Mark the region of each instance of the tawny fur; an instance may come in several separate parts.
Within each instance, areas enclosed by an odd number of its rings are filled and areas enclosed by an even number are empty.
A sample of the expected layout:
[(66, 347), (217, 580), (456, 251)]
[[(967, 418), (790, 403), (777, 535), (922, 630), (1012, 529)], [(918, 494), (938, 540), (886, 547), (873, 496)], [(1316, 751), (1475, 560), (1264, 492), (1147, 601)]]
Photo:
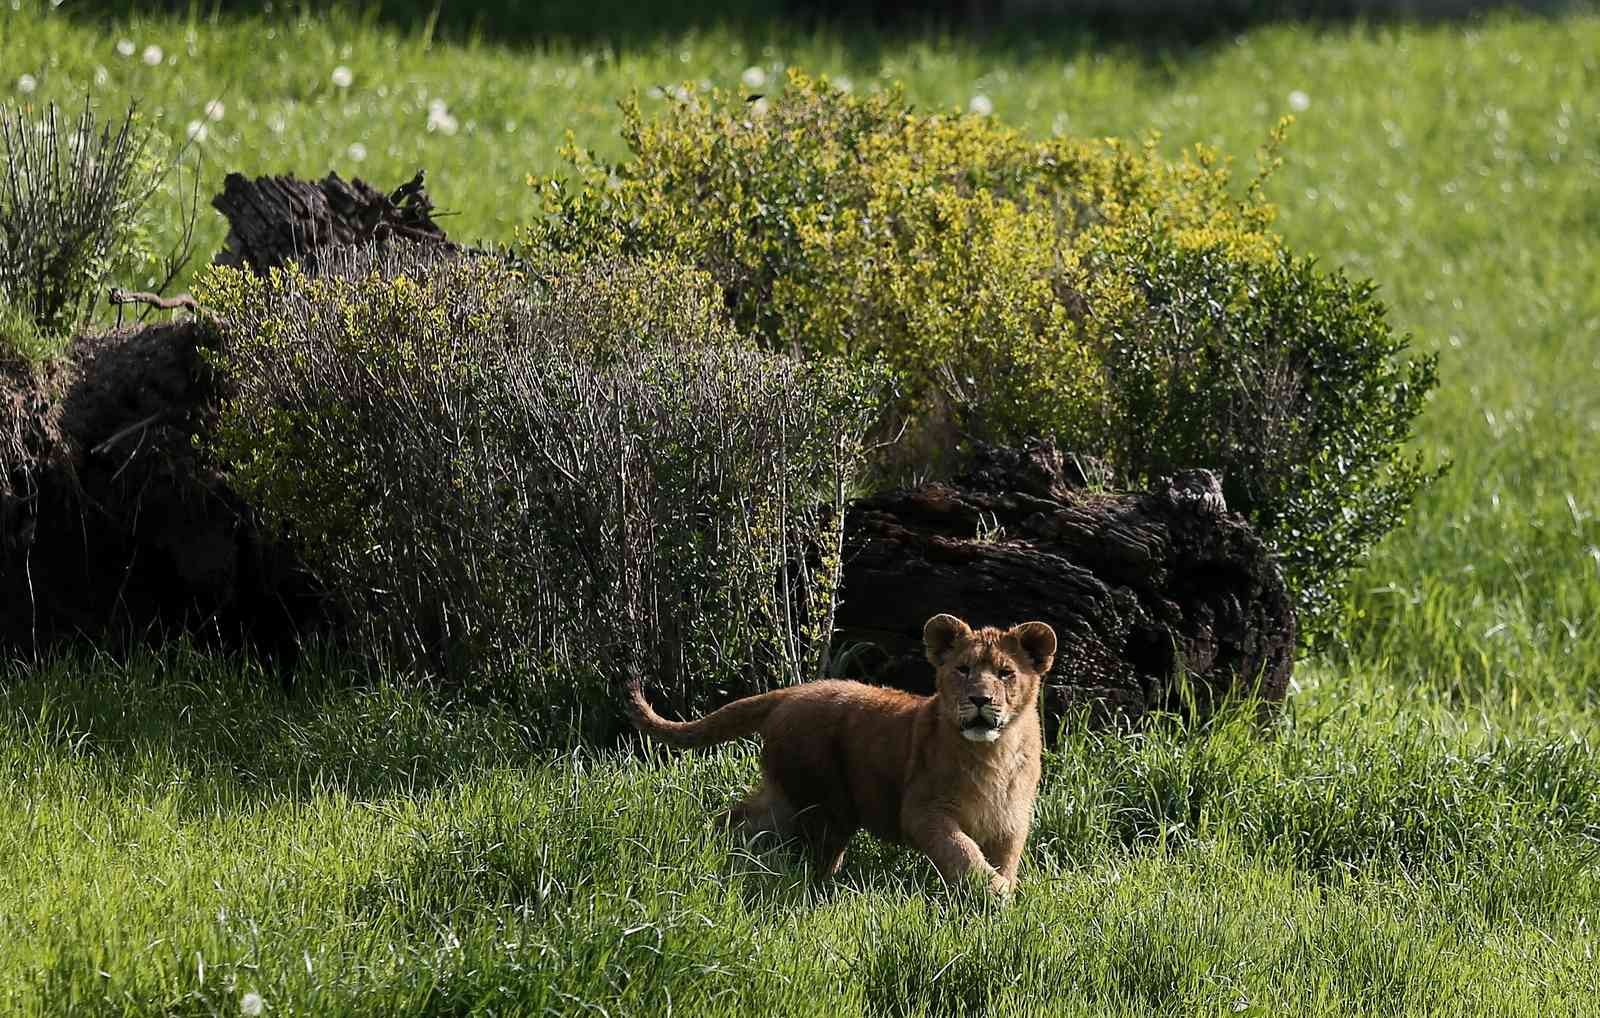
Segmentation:
[(660, 717), (647, 702), (637, 680), (629, 686), (631, 715), (639, 730), (678, 748), (703, 747), (758, 733), (762, 739), (762, 783), (732, 810), (730, 818), (749, 837), (765, 832), (798, 839), (809, 849), (820, 875), (837, 872), (849, 839), (859, 829), (925, 852), (948, 882), (976, 878), (997, 895), (1006, 896), (1015, 886), (1040, 776), (1041, 738), (1037, 704), (1040, 676), (1050, 669), (1056, 647), (1055, 633), (1044, 623), (974, 630), (954, 616), (936, 615), (923, 632), (927, 655), (937, 672), (937, 692), (929, 698), (844, 680), (817, 681), (738, 700), (694, 722), (673, 722)]

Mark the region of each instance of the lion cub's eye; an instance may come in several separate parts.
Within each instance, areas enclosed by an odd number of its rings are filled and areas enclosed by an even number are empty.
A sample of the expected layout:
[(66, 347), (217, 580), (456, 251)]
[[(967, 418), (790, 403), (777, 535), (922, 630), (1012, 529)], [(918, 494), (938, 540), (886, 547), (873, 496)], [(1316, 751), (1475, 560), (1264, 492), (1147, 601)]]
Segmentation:
[(970, 666), (964, 664), (957, 667), (957, 670), (960, 675), (965, 676), (970, 675), (971, 670)]
[(1014, 669), (1007, 667), (1001, 669), (999, 673), (1000, 678), (1004, 680), (1009, 680), (1014, 677), (1015, 674)]

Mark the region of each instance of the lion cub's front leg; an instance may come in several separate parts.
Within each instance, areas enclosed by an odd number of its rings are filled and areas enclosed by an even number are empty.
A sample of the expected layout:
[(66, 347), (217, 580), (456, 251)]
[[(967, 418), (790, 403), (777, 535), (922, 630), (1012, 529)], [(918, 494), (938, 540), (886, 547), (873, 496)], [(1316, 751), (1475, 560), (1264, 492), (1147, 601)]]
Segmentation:
[(1009, 891), (1015, 891), (1017, 884), (1019, 867), (1026, 840), (1026, 830), (1019, 832), (1014, 832), (1008, 837), (999, 840), (992, 845), (985, 846), (985, 855), (995, 867), (1006, 882)]
[(927, 855), (945, 880), (953, 884), (969, 879), (977, 879), (993, 894), (1004, 898), (1010, 893), (1012, 882), (989, 862), (976, 842), (964, 832), (953, 818), (936, 814), (908, 827), (907, 835), (912, 844)]

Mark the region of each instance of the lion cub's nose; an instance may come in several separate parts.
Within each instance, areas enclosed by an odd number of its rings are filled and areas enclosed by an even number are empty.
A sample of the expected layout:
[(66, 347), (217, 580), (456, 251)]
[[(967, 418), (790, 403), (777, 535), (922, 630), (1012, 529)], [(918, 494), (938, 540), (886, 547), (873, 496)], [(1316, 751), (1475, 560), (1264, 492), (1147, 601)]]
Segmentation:
[(970, 695), (969, 700), (976, 706), (980, 708), (992, 704), (992, 699), (986, 695)]

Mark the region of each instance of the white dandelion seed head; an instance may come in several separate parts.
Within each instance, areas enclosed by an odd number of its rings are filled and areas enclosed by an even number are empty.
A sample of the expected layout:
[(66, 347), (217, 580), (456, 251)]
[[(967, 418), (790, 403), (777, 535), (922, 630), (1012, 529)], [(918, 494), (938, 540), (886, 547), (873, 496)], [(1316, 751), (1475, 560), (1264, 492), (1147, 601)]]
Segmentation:
[(110, 78), (108, 69), (102, 65), (97, 65), (93, 78), (95, 86), (104, 86), (108, 83)]
[(162, 63), (164, 57), (164, 53), (161, 47), (152, 43), (144, 48), (141, 59), (148, 66), (157, 66)]
[(852, 79), (844, 75), (840, 75), (831, 79), (833, 86), (842, 93), (851, 93), (854, 87)]
[(351, 161), (358, 162), (364, 161), (367, 156), (367, 150), (363, 143), (355, 142), (350, 145), (347, 150), (348, 157)]
[(762, 67), (752, 65), (744, 70), (740, 79), (743, 86), (753, 89), (763, 87), (767, 81), (767, 73)]
[(340, 65), (335, 67), (331, 73), (331, 81), (337, 87), (342, 89), (350, 87), (353, 82), (353, 72), (346, 66)]
[(967, 106), (970, 112), (979, 116), (988, 116), (992, 114), (994, 108), (992, 100), (985, 94), (980, 93), (973, 95)]
[(752, 116), (756, 118), (764, 117), (768, 112), (770, 107), (767, 99), (764, 97), (750, 104), (749, 110)]
[(33, 93), (37, 86), (37, 80), (33, 75), (24, 73), (18, 78), (16, 84), (16, 89), (20, 92), (25, 95)]
[(207, 119), (214, 122), (219, 121), (225, 116), (225, 105), (221, 99), (213, 99), (206, 104), (204, 111)]
[(263, 1014), (264, 1008), (264, 1001), (259, 993), (252, 991), (243, 995), (240, 999), (240, 1014), (247, 1016), (259, 1016)]
[(135, 43), (131, 39), (123, 38), (118, 40), (115, 47), (117, 53), (125, 58), (130, 57), (134, 54), (136, 47)]
[(441, 98), (434, 98), (427, 103), (429, 113), (426, 127), (427, 131), (451, 135), (455, 134), (459, 128), (459, 123), (456, 117), (449, 113), (447, 102)]
[(1297, 89), (1290, 92), (1288, 96), (1288, 105), (1294, 111), (1301, 112), (1309, 108), (1310, 102), (1309, 96), (1303, 91)]
[(186, 135), (189, 140), (195, 142), (204, 142), (208, 133), (207, 125), (202, 121), (198, 120), (192, 120), (188, 122), (186, 129)]
[(448, 135), (453, 135), (459, 130), (459, 123), (457, 119), (441, 106), (430, 111), (426, 129), (430, 132), (436, 132)]

